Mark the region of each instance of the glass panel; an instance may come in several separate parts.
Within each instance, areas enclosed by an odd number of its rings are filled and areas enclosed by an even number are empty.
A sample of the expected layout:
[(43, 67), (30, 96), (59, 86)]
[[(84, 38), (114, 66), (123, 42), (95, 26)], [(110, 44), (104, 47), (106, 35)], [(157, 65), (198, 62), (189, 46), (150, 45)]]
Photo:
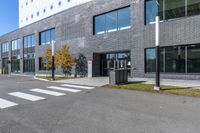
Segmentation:
[(163, 20), (164, 18), (163, 14), (164, 16), (163, 12), (164, 8), (163, 9), (164, 4), (163, 6), (164, 2), (163, 1), (165, 0), (158, 0), (158, 15), (160, 16), (160, 20)]
[(166, 72), (170, 72), (183, 73), (185, 72), (185, 47), (169, 47), (165, 48), (165, 64)]
[(46, 31), (46, 44), (50, 44), (51, 40), (50, 35), (51, 37), (50, 33), (51, 34), (50, 30), (48, 31)]
[(185, 0), (165, 0), (165, 18), (167, 19), (171, 19), (185, 16)]
[(164, 62), (165, 50), (164, 52), (165, 49), (164, 48), (160, 48), (160, 72), (165, 72), (164, 67), (165, 66)]
[(188, 0), (187, 2), (188, 6), (187, 4), (188, 13), (188, 16), (200, 14), (200, 0)]
[(18, 39), (17, 42), (17, 49), (20, 49), (20, 39)]
[(131, 19), (131, 17), (130, 6), (129, 8), (125, 8), (118, 11), (118, 29), (120, 30), (127, 29), (131, 27), (131, 21), (130, 23)]
[(34, 47), (35, 45), (35, 36), (33, 34), (31, 37), (31, 47)]
[(146, 0), (146, 24), (150, 24), (154, 22), (155, 22), (155, 17), (156, 17), (158, 13), (158, 9), (157, 2), (156, 1), (158, 0)]
[(31, 40), (31, 36), (28, 36), (28, 47), (31, 47), (31, 42), (32, 44)]
[(188, 46), (187, 49), (187, 58), (188, 56), (187, 63), (188, 73), (199, 73), (200, 71), (200, 46), (196, 45), (190, 45), (192, 46)]
[(117, 56), (118, 54), (118, 59), (125, 59), (126, 57), (126, 59), (130, 58), (128, 53), (118, 53)]
[(24, 42), (23, 40), (24, 46), (24, 48), (27, 48), (27, 39), (28, 38), (24, 37)]
[(52, 29), (51, 32), (51, 41), (55, 41), (55, 29)]
[(95, 19), (95, 34), (101, 34), (105, 33), (105, 26), (106, 28), (105, 23), (105, 15), (99, 15), (101, 16), (96, 16)]
[(115, 58), (116, 60), (116, 54), (115, 53), (111, 53), (110, 55), (110, 59), (114, 60)]
[(46, 41), (45, 37), (46, 39), (46, 35), (45, 32), (41, 32), (41, 38), (40, 36), (41, 42), (42, 43), (40, 44), (45, 45)]
[(146, 49), (146, 72), (155, 72), (156, 70), (156, 52), (155, 48), (149, 48), (151, 49)]
[(117, 11), (113, 12), (111, 12), (107, 14), (106, 15), (106, 31), (108, 32), (112, 32), (117, 31)]

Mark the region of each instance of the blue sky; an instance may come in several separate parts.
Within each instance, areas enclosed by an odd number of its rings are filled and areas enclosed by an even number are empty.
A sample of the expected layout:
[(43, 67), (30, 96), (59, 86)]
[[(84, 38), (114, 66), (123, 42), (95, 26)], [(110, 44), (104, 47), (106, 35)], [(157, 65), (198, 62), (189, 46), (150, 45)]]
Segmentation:
[(18, 0), (0, 0), (0, 36), (4, 34), (14, 30), (18, 28)]

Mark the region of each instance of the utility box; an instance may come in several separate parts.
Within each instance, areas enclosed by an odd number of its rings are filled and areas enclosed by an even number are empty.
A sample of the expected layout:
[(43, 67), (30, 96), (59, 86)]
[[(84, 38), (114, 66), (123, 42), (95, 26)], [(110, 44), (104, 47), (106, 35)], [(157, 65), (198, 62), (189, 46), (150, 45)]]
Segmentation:
[(110, 70), (109, 75), (109, 81), (110, 85), (123, 84), (129, 83), (128, 82), (128, 73), (127, 69), (120, 69), (116, 70)]

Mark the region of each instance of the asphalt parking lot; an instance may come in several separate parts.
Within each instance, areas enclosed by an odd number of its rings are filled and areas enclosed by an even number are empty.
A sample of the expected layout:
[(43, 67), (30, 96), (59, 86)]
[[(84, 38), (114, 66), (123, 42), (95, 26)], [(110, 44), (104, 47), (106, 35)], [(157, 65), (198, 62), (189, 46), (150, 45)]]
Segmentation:
[(16, 77), (0, 76), (0, 133), (199, 133), (200, 115), (199, 116), (200, 108), (200, 99), (179, 96), (158, 94), (152, 93), (112, 89), (106, 88), (78, 85), (74, 85), (63, 83), (54, 83), (35, 80), (31, 77)]

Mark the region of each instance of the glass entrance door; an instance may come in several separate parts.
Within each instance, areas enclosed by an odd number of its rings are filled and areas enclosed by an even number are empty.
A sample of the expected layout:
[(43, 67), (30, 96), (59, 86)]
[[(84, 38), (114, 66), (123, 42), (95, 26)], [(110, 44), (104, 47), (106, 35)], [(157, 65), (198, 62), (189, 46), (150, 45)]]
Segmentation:
[(128, 69), (128, 70), (130, 74), (130, 70), (129, 69), (131, 68), (130, 57), (130, 52), (118, 52), (116, 53), (112, 53), (102, 54), (101, 57), (101, 76), (109, 76), (109, 71), (112, 70), (117, 69), (115, 70), (122, 69)]

